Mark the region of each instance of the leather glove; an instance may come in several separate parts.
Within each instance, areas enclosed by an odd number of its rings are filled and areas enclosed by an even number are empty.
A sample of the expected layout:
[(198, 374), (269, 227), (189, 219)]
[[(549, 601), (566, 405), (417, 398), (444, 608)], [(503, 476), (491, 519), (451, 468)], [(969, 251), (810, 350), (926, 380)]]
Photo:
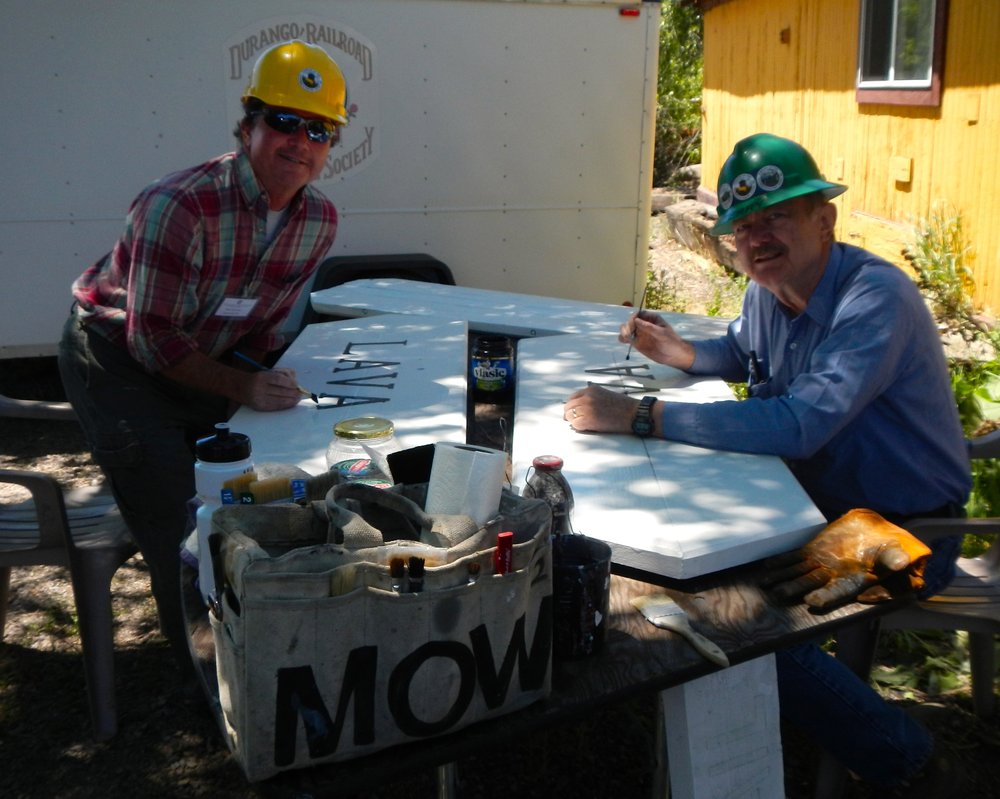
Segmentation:
[(850, 511), (824, 528), (812, 541), (799, 550), (769, 559), (764, 564), (770, 571), (764, 582), (774, 597), (785, 602), (803, 598), (810, 607), (823, 610), (840, 603), (853, 600), (869, 603), (887, 600), (896, 594), (919, 590), (923, 585), (923, 570), (931, 551), (926, 545), (901, 528), (889, 522), (872, 510), (856, 509)]

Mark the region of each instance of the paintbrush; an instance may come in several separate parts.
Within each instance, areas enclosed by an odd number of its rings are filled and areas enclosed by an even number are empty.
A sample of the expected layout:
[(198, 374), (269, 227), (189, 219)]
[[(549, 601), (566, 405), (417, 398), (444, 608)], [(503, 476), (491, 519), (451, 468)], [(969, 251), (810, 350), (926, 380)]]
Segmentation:
[(291, 478), (278, 476), (256, 480), (249, 483), (246, 490), (252, 499), (252, 504), (268, 504), (280, 502), (285, 503), (291, 502), (293, 494)]
[(714, 643), (695, 631), (682, 608), (671, 598), (664, 594), (636, 596), (630, 602), (647, 620), (656, 626), (680, 634), (705, 658), (721, 667), (729, 667), (729, 661), (724, 651)]
[[(640, 316), (644, 308), (648, 289), (648, 282), (645, 287), (640, 301), (640, 305), (636, 315)], [(631, 337), (625, 359), (629, 361), (633, 343), (636, 337), (636, 333), (634, 329)]]
[[(259, 371), (271, 371), (271, 369), (258, 362), (238, 351), (233, 351), (234, 356), (251, 366), (255, 368)], [(309, 398), (318, 405), (319, 398), (317, 394), (309, 391), (299, 384), (296, 389), (304, 396)]]
[(409, 557), (407, 572), (408, 582), (408, 593), (418, 593), (423, 591), (425, 559), (417, 557)]
[(405, 574), (405, 560), (401, 557), (393, 557), (390, 561), (390, 571), (391, 585), (394, 592), (400, 592)]

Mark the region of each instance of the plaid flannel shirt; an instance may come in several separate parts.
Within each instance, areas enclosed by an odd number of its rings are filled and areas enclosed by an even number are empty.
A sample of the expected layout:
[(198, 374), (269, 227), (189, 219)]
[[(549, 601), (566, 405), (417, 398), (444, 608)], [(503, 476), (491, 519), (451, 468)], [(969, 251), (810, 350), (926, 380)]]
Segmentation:
[[(132, 204), (123, 234), (111, 252), (83, 273), (72, 286), (82, 316), (93, 331), (122, 346), (152, 373), (173, 365), (196, 350), (215, 359), (237, 345), (265, 352), (277, 349), (283, 342), (279, 329), (306, 284), (334, 241), (338, 218), (332, 202), (308, 185), (292, 201), (280, 228), (269, 243), (266, 233), (267, 199), (244, 152), (226, 154), (201, 165), (168, 176), (146, 188)], [(244, 318), (219, 313), (224, 301), (240, 299), (252, 307)]]

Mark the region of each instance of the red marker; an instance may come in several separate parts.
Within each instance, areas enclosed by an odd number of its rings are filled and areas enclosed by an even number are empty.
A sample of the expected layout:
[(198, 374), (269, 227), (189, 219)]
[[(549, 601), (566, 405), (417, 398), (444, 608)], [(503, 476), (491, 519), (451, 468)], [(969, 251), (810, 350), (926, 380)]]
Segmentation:
[(494, 565), (494, 573), (500, 575), (506, 574), (512, 570), (512, 558), (513, 532), (502, 532), (498, 534), (497, 545), (495, 550), (493, 559)]

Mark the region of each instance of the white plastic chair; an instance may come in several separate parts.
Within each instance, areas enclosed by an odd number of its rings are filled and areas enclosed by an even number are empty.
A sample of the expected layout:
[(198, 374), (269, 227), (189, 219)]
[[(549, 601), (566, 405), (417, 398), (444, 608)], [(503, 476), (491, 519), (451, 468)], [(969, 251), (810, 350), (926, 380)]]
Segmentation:
[(13, 504), (0, 504), (0, 641), (5, 627), (11, 567), (29, 565), (61, 565), (69, 568), (79, 623), (90, 712), (96, 740), (107, 740), (118, 732), (114, 680), (111, 581), (117, 569), (137, 551), (110, 493), (101, 487), (78, 489), (65, 495), (52, 476), (36, 472), (0, 470), (0, 483), (13, 483), (27, 488), (32, 498)]

